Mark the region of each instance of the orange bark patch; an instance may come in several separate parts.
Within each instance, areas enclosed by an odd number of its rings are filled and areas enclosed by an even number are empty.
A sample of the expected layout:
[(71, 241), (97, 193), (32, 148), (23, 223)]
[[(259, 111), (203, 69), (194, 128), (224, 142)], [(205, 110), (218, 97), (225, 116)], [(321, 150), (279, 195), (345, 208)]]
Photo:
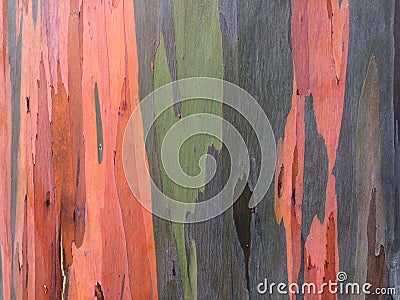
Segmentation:
[[(303, 189), (305, 136), (304, 129), (304, 108), (305, 98), (312, 93), (314, 101), (314, 109), (318, 132), (324, 139), (328, 156), (328, 180), (326, 194), (325, 217), (322, 226), (316, 217), (312, 223), (310, 234), (306, 238), (305, 251), (305, 282), (314, 282), (320, 284), (325, 280), (334, 279), (334, 275), (338, 272), (339, 262), (337, 246), (337, 204), (335, 188), (335, 179), (332, 172), (335, 163), (340, 131), (343, 110), (348, 47), (349, 25), (349, 6), (347, 1), (343, 1), (340, 8), (338, 1), (303, 0), (294, 0), (292, 4), (292, 46), (294, 65), (294, 80), (292, 102), (292, 109), (288, 116), (282, 148), (281, 159), (282, 163), (285, 167), (281, 182), (282, 188), (282, 197), (275, 201), (275, 209), (278, 220), (283, 219), (285, 225), (287, 238), (288, 282), (296, 282), (300, 270), (301, 244), (301, 228)], [(293, 202), (293, 190), (295, 198)], [(326, 263), (329, 267), (325, 268)]]
[[(157, 299), (156, 264), (152, 216), (137, 203), (126, 184), (120, 159), (123, 131), (130, 113), (138, 104), (138, 68), (133, 1), (114, 1), (112, 6), (104, 1), (90, 3), (77, 0), (58, 2), (37, 2), (37, 18), (33, 16), (33, 0), (14, 1), (0, 1), (0, 27), (4, 43), (0, 51), (0, 138), (6, 145), (1, 164), (2, 175), (0, 181), (1, 204), (4, 209), (0, 213), (1, 288), (6, 299), (59, 298), (69, 292), (69, 299), (87, 299), (102, 295), (106, 299), (132, 298)], [(104, 136), (103, 159), (99, 165), (97, 158), (96, 113), (93, 89), (98, 84), (99, 108)], [(17, 180), (13, 198), (10, 175), (13, 164)], [(151, 202), (150, 183), (141, 182), (144, 194)], [(126, 103), (126, 115), (119, 116), (119, 107), (121, 102)], [(16, 68), (11, 62), (21, 67), (20, 75), (11, 77)], [(137, 170), (138, 180), (148, 170)], [(136, 143), (144, 147), (144, 142), (139, 135)], [(8, 37), (9, 28), (15, 33)], [(12, 122), (14, 113), (18, 122)], [(141, 131), (142, 124), (136, 124)]]

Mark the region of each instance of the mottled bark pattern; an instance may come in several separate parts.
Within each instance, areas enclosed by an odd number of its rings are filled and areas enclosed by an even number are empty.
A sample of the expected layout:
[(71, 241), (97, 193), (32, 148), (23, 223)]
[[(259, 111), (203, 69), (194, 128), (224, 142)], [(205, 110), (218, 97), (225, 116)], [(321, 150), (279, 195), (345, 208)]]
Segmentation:
[[(397, 296), (340, 295), (339, 299), (399, 299), (400, 285), (400, 1), (300, 0), (4, 0), (0, 2), (0, 28), (2, 43), (0, 50), (0, 136), (2, 157), (0, 169), (0, 299), (337, 299), (336, 295), (260, 295), (256, 287), (267, 278), (270, 283), (315, 282), (317, 286), (335, 280), (339, 270), (348, 273), (347, 282), (370, 282), (374, 287), (397, 287)], [(206, 200), (220, 191), (229, 175), (230, 157), (221, 142), (208, 137), (197, 137), (182, 148), (181, 161), (184, 171), (196, 172), (201, 154), (211, 154), (217, 162), (216, 177), (202, 189), (188, 189), (172, 184), (161, 164), (161, 142), (168, 128), (181, 118), (204, 109), (233, 123), (243, 137), (249, 150), (251, 169), (246, 187), (233, 207), (214, 219), (196, 224), (179, 224), (160, 219), (142, 207), (131, 191), (124, 174), (122, 148), (125, 129), (131, 114), (145, 96), (166, 83), (194, 76), (222, 78), (243, 88), (257, 100), (270, 120), (278, 144), (275, 179), (262, 202), (253, 211), (247, 207), (259, 172), (261, 155), (256, 136), (247, 121), (231, 108), (208, 101), (179, 103), (179, 90), (171, 91), (171, 108), (157, 120), (148, 141), (142, 140), (142, 122), (136, 123), (135, 147), (146, 147), (148, 166), (134, 170), (144, 201), (152, 201), (150, 182), (145, 182), (143, 174), (149, 170), (156, 184), (166, 193), (192, 203)]]

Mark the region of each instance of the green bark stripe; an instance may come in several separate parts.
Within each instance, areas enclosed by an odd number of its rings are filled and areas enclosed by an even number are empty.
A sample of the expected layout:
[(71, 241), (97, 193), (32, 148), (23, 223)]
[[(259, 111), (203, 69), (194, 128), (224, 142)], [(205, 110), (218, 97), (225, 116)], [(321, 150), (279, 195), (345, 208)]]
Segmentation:
[[(202, 76), (222, 78), (223, 74), (222, 53), (222, 36), (220, 30), (220, 24), (218, 6), (218, 1), (212, 0), (205, 0), (201, 1), (195, 0), (172, 0), (172, 13), (174, 21), (175, 30), (177, 63), (177, 78), (181, 79), (189, 77)], [(220, 108), (220, 105), (214, 105), (214, 109)]]
[(194, 240), (192, 240), (189, 253), (190, 257), (188, 266), (189, 276), (189, 281), (192, 288), (191, 293), (192, 299), (198, 298), (197, 297), (197, 258), (196, 245)]
[[(195, 199), (196, 195), (196, 191), (183, 188), (183, 187), (175, 185), (168, 177), (162, 165), (160, 151), (163, 140), (163, 138), (168, 130), (176, 121), (175, 113), (172, 106), (170, 106), (156, 121), (157, 146), (159, 155), (158, 159), (160, 163), (159, 167), (160, 169), (163, 192), (173, 199), (184, 199), (181, 195), (185, 195), (186, 199)], [(172, 227), (176, 244), (179, 264), (181, 272), (181, 278), (183, 287), (184, 299), (191, 299), (192, 291), (189, 278), (184, 236), (184, 226), (181, 224), (172, 223)], [(154, 67), (154, 88), (156, 89), (172, 81), (171, 80), (168, 67), (163, 35), (160, 33), (160, 43), (156, 53)], [(172, 89), (171, 89), (166, 97), (170, 97), (172, 105), (173, 104)], [(157, 105), (157, 99), (155, 99), (155, 104), (154, 104), (156, 115), (159, 111)]]
[[(178, 80), (191, 77), (203, 77), (223, 78), (222, 48), (222, 39), (220, 28), (218, 1), (207, 0), (203, 1), (185, 0), (172, 0), (172, 15), (175, 34), (176, 56), (176, 71)], [(194, 240), (190, 241), (189, 249), (186, 249), (185, 236), (185, 225), (173, 223), (172, 227), (176, 244), (184, 297), (186, 299), (197, 299), (197, 266), (196, 245)], [(157, 144), (159, 156), (162, 188), (164, 193), (171, 198), (189, 203), (196, 203), (199, 192), (205, 187), (198, 189), (184, 188), (173, 183), (168, 177), (163, 168), (160, 155), (163, 138), (170, 127), (178, 120), (172, 106), (156, 120)], [(208, 135), (198, 135), (191, 138), (184, 143), (179, 154), (181, 167), (188, 174), (193, 176), (200, 172), (199, 159), (202, 155), (207, 154), (209, 147), (213, 146), (219, 151), (222, 147), (222, 142)], [(156, 53), (154, 64), (154, 89), (171, 82), (171, 76), (169, 69), (163, 33), (161, 34), (159, 46)], [(197, 113), (208, 113), (222, 116), (222, 105), (211, 100), (197, 99), (182, 102), (180, 107), (182, 117)], [(169, 97), (172, 105), (174, 93), (171, 89)], [(157, 100), (155, 99), (155, 109), (158, 113)]]
[(98, 163), (101, 164), (103, 155), (104, 144), (103, 143), (103, 133), (102, 124), (101, 111), (99, 97), (98, 88), (97, 83), (95, 83), (94, 90), (95, 105), (96, 115), (96, 120), (97, 140), (98, 159)]

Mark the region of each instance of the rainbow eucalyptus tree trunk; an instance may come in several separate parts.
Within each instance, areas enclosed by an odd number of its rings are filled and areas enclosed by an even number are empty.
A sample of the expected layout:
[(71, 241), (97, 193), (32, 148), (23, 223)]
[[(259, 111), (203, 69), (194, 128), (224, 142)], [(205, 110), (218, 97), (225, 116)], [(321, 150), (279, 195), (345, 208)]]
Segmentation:
[[(2, 154), (0, 173), (0, 299), (336, 299), (400, 299), (400, 1), (322, 0), (88, 0), (5, 0), (0, 2), (0, 29), (3, 45), (0, 51), (0, 137)], [(241, 134), (247, 147), (250, 170), (236, 181), (245, 187), (231, 207), (212, 219), (196, 223), (175, 222), (155, 215), (140, 204), (155, 202), (155, 185), (165, 196), (193, 205), (207, 200), (219, 193), (230, 178), (230, 166), (243, 161), (232, 161), (223, 141), (203, 134), (190, 139), (178, 152), (182, 170), (191, 176), (199, 174), (202, 154), (214, 158), (216, 169), (213, 179), (200, 187), (190, 188), (176, 184), (164, 166), (162, 142), (169, 129), (188, 116), (201, 113), (213, 114), (233, 124)], [(155, 121), (148, 139), (143, 136), (146, 118), (151, 118), (163, 108), (155, 97), (152, 111), (145, 111), (135, 123), (134, 146), (130, 151), (135, 167), (130, 172), (133, 185), (125, 176), (123, 148), (128, 121), (145, 97), (164, 84), (192, 77), (208, 77), (226, 80), (242, 88), (255, 98), (267, 116), (274, 132), (277, 151), (273, 184), (258, 182), (263, 155), (258, 138), (248, 121), (237, 112), (248, 109), (246, 102), (239, 102), (237, 109), (206, 99), (180, 102), (179, 90), (172, 91), (171, 107)], [(266, 195), (256, 207), (248, 207), (256, 184), (265, 185)], [(360, 295), (346, 289), (346, 283), (359, 283)], [(341, 284), (344, 290), (334, 293), (328, 289), (330, 283)], [(369, 295), (361, 289), (366, 282), (371, 284), (369, 291), (387, 295)], [(317, 293), (302, 293), (302, 288), (313, 283)], [(300, 293), (290, 293), (290, 283), (295, 290), (297, 286)], [(278, 291), (279, 283), (285, 284), (284, 293)]]

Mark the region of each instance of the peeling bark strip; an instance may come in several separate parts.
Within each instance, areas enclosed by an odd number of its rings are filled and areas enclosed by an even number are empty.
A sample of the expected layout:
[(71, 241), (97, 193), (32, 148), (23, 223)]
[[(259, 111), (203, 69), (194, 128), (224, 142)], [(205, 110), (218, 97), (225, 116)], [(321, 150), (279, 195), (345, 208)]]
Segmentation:
[[(385, 228), (386, 220), (384, 208), (381, 167), (381, 132), (379, 124), (379, 76), (374, 55), (372, 56), (369, 63), (361, 95), (359, 100), (356, 135), (356, 194), (358, 210), (358, 229), (356, 254), (356, 275), (355, 277), (357, 282), (370, 282), (379, 287), (379, 278), (383, 277), (382, 271), (377, 270), (372, 261), (379, 257), (382, 247), (384, 250), (385, 240)], [(386, 267), (386, 262), (383, 260), (377, 267)], [(382, 280), (387, 282), (387, 277)], [(384, 253), (380, 254), (384, 259)]]
[(57, 91), (51, 90), (52, 108), (52, 112), (51, 133), (53, 142), (52, 147), (54, 170), (54, 175), (57, 197), (57, 204), (60, 210), (60, 225), (62, 233), (62, 252), (64, 265), (62, 267), (65, 272), (72, 263), (72, 251), (71, 249), (72, 243), (75, 239), (74, 226), (74, 220), (75, 186), (72, 159), (72, 143), (70, 110), (67, 94), (63, 83), (62, 82), (60, 64), (58, 67), (58, 79), (59, 83)]
[[(335, 162), (342, 119), (347, 61), (349, 25), (349, 4), (344, 0), (340, 6), (338, 1), (310, 1), (292, 1), (292, 49), (294, 65), (294, 78), (292, 102), (292, 109), (287, 119), (282, 148), (282, 161), (281, 178), (281, 196), (275, 195), (275, 207), (278, 223), (283, 220), (286, 230), (288, 279), (289, 283), (297, 281), (300, 270), (304, 264), (304, 282), (314, 282), (319, 285), (330, 280), (335, 281), (335, 276), (339, 269), (339, 259), (337, 251), (337, 209), (335, 185), (335, 178), (332, 172)], [(313, 179), (309, 169), (308, 155), (305, 151), (306, 129), (310, 126), (304, 118), (306, 98), (312, 94), (313, 98), (313, 106), (317, 130), (327, 154), (327, 172), (328, 176), (325, 191), (326, 199), (321, 221), (310, 211), (311, 207), (308, 202), (303, 202), (310, 197), (315, 201), (324, 201), (312, 197), (321, 196), (321, 192), (317, 194), (303, 184)], [(295, 162), (299, 166), (295, 168), (297, 176), (293, 176), (293, 170), (292, 166)], [(310, 230), (302, 228), (301, 224), (311, 224)], [(328, 270), (325, 265), (330, 265)]]
[(56, 226), (58, 222), (58, 211), (59, 207), (56, 198), (56, 191), (54, 177), (54, 171), (50, 122), (50, 115), (48, 109), (48, 102), (51, 99), (48, 93), (47, 76), (43, 60), (41, 59), (39, 69), (39, 79), (38, 94), (37, 133), (38, 137), (35, 144), (36, 152), (36, 161), (33, 169), (34, 197), (35, 243), (34, 254), (35, 258), (34, 265), (34, 270), (44, 270), (35, 273), (35, 298), (56, 298), (60, 293), (61, 289), (61, 285), (59, 241), (59, 232)]

